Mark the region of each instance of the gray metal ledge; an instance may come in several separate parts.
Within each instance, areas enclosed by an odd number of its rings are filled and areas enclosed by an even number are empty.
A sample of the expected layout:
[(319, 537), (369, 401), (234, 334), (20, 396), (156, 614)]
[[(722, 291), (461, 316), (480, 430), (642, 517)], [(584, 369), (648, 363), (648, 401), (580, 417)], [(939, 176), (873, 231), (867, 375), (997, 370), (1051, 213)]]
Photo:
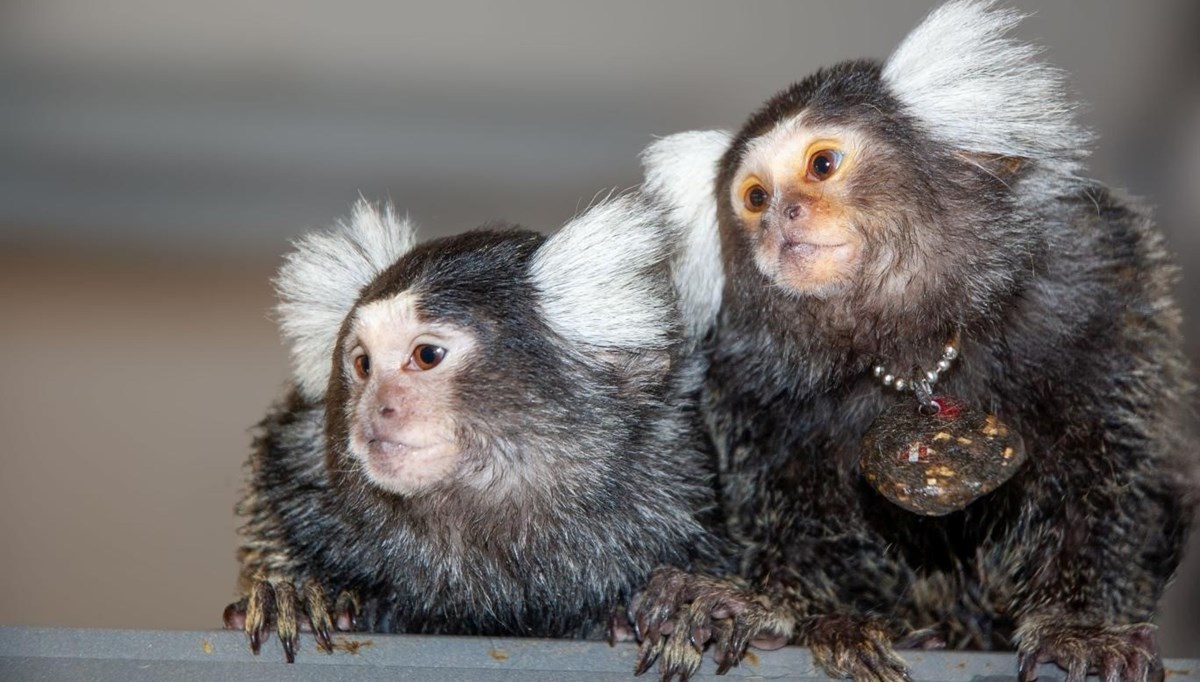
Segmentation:
[[(227, 631), (194, 632), (0, 627), (0, 680), (297, 680), (320, 679), (355, 680), (442, 680), (548, 682), (552, 680), (631, 681), (636, 648), (630, 643), (611, 648), (603, 643), (578, 641), (424, 636), (355, 635), (335, 637), (337, 651), (329, 656), (317, 651), (309, 634), (302, 641), (296, 664), (286, 665), (277, 639), (271, 638), (258, 658), (251, 654), (242, 633)], [(1008, 653), (903, 652), (917, 682), (963, 681), (986, 682), (1015, 679), (1015, 658)], [(827, 679), (814, 667), (807, 649), (792, 647), (770, 652), (754, 652), (740, 665), (722, 679)], [(1200, 659), (1171, 659), (1166, 662), (1167, 682), (1200, 682)], [(1064, 672), (1048, 664), (1039, 670), (1041, 680), (1062, 680)], [(715, 680), (712, 661), (707, 658), (697, 679)]]

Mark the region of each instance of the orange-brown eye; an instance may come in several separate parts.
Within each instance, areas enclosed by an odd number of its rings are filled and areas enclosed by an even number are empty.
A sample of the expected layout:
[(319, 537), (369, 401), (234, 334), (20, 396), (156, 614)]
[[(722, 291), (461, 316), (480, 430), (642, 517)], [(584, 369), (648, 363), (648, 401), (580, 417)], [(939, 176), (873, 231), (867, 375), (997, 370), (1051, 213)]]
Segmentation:
[(827, 179), (833, 175), (839, 167), (842, 157), (842, 153), (835, 150), (828, 149), (815, 152), (810, 156), (808, 164), (808, 171), (809, 179), (821, 181)]
[(365, 353), (356, 357), (353, 362), (354, 369), (357, 376), (360, 380), (365, 380), (369, 377), (371, 366), (370, 357)]
[(444, 348), (428, 344), (423, 344), (416, 347), (411, 357), (411, 361), (416, 368), (423, 371), (431, 369), (439, 364), (443, 359), (446, 352)]
[(744, 203), (747, 210), (753, 213), (760, 213), (765, 210), (769, 197), (765, 189), (760, 184), (754, 184), (745, 191), (744, 196)]

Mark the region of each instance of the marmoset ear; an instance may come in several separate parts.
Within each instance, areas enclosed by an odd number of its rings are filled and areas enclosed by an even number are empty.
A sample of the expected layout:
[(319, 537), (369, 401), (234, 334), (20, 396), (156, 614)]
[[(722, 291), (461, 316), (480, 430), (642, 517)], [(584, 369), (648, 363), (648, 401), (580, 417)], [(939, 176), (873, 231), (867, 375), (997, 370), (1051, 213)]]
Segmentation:
[(531, 275), (546, 324), (569, 344), (586, 346), (590, 355), (596, 358), (612, 357), (616, 354), (668, 350), (676, 335), (677, 315), (665, 265), (673, 235), (660, 210), (634, 193), (601, 202), (564, 226), (541, 246), (533, 258)]
[(349, 220), (339, 221), (332, 230), (310, 233), (296, 242), (294, 251), (288, 255), (275, 280), (275, 286), (279, 301), (276, 309), (282, 334), (290, 345), (295, 383), (305, 398), (316, 399), (324, 395), (328, 384), (335, 343), (345, 316), (349, 313), (364, 287), (383, 271), (411, 249), (415, 241), (414, 230), (408, 219), (399, 219), (390, 203), (377, 207), (364, 199), (356, 202)]
[[(985, 166), (1010, 175), (1028, 159), (1071, 171), (1085, 154), (1092, 136), (1074, 120), (1075, 106), (1065, 93), (1063, 72), (1038, 60), (1041, 49), (1008, 36), (1025, 16), (1012, 9), (995, 9), (991, 0), (958, 0), (939, 7), (906, 37), (884, 65), (882, 77), (892, 93), (929, 136), (976, 157)], [(1016, 166), (990, 163), (998, 159), (1012, 160)]]
[(677, 132), (648, 146), (641, 154), (645, 178), (642, 192), (662, 205), (677, 232), (675, 252), (672, 258), (672, 277), (678, 296), (685, 334), (692, 339), (700, 339), (713, 324), (720, 307), (724, 282), (724, 272), (721, 258), (717, 216), (716, 182), (720, 161), (732, 141), (732, 134), (723, 130)]

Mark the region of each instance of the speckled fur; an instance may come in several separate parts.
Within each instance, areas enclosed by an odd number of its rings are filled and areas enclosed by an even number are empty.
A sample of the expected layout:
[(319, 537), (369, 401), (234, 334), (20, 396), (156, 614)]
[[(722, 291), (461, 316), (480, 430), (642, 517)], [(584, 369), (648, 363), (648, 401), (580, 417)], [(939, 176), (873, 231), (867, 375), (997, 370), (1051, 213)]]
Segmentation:
[[(1022, 158), (1012, 164), (926, 133), (926, 122), (892, 95), (877, 63), (863, 61), (828, 68), (780, 93), (749, 119), (724, 157), (716, 190), (727, 280), (720, 317), (708, 348), (712, 362), (701, 407), (720, 454), (720, 492), (732, 534), (746, 543), (740, 572), (764, 590), (795, 623), (796, 641), (823, 646), (828, 641), (811, 635), (831, 618), (847, 616), (886, 630), (892, 638), (926, 627), (953, 648), (1020, 648), (1067, 665), (1062, 651), (1123, 641), (1072, 666), (1095, 669), (1100, 656), (1144, 654), (1145, 629), (1131, 639), (1115, 633), (1154, 619), (1157, 602), (1179, 561), (1196, 505), (1194, 445), (1187, 433), (1193, 391), (1181, 351), (1179, 312), (1171, 297), (1177, 274), (1147, 207), (1076, 174), (1077, 160)], [(861, 280), (850, 295), (824, 301), (783, 292), (759, 272), (728, 198), (733, 175), (747, 143), (802, 112), (807, 126), (830, 124), (864, 131), (872, 137), (871, 167), (855, 169), (857, 208), (885, 227), (870, 238), (897, 248), (905, 293), (895, 298), (884, 280)], [(858, 469), (860, 443), (872, 420), (899, 398), (870, 374), (877, 361), (892, 367), (929, 366), (956, 333), (961, 339), (961, 357), (936, 390), (999, 414), (1024, 437), (1030, 460), (1010, 482), (961, 511), (934, 519), (906, 513), (869, 488)], [(839, 668), (828, 654), (823, 662), (834, 674), (872, 677), (863, 667)]]
[[(657, 565), (697, 567), (717, 560), (717, 542), (709, 532), (713, 510), (712, 466), (700, 441), (695, 395), (703, 376), (698, 359), (677, 352), (678, 320), (668, 305), (660, 319), (643, 315), (640, 324), (656, 324), (659, 341), (594, 347), (551, 331), (543, 317), (531, 265), (547, 240), (534, 232), (490, 228), (426, 243), (412, 249), (360, 292), (355, 307), (405, 291), (415, 292), (418, 315), (471, 329), (480, 351), (456, 376), (453, 410), (466, 465), (505, 469), (508, 483), (526, 477), (521, 484), (482, 489), (453, 477), (418, 495), (396, 496), (373, 485), (345, 450), (347, 378), (334, 369), (326, 397), (316, 401), (294, 390), (261, 423), (249, 463), (250, 482), (237, 512), (246, 519), (239, 556), (246, 590), (261, 580), (298, 586), (315, 579), (329, 597), (348, 591), (358, 597), (357, 629), (381, 632), (600, 638), (614, 610), (626, 602)], [(665, 249), (628, 256), (645, 260), (622, 286), (636, 285), (641, 294), (671, 301)], [(568, 311), (586, 323), (586, 303)], [(634, 198), (620, 200), (630, 211), (638, 207)], [(245, 604), (231, 606), (241, 617)]]

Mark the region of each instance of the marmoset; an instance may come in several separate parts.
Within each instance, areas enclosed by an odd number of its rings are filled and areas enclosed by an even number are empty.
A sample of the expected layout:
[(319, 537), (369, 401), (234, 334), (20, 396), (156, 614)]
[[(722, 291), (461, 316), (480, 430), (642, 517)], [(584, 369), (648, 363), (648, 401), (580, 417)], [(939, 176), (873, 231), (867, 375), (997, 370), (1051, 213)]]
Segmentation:
[(700, 438), (694, 399), (704, 375), (685, 346), (667, 264), (674, 235), (662, 209), (633, 192), (597, 204), (550, 237), (497, 225), (414, 246), (413, 227), (386, 208), (359, 203), (348, 223), (301, 240), (278, 275), (280, 327), (291, 345), (295, 369), (291, 393), (263, 420), (249, 460), (250, 480), (237, 512), (246, 519), (239, 556), (244, 598), (226, 608), (226, 626), (245, 630), (255, 652), (274, 629), (291, 662), (302, 630), (312, 629), (320, 648), (329, 651), (332, 630), (552, 637), (598, 637), (656, 565), (692, 567), (718, 561), (718, 543), (709, 530), (715, 505), (711, 465)]
[[(656, 574), (635, 612), (644, 638), (642, 667), (660, 655), (671, 674), (690, 675), (717, 619), (741, 632), (718, 643), (726, 667), (751, 637), (769, 635), (809, 647), (830, 675), (891, 681), (908, 678), (894, 645), (1017, 649), (1021, 680), (1033, 679), (1039, 662), (1056, 661), (1075, 682), (1092, 670), (1108, 679), (1145, 680), (1158, 665), (1153, 624), (1157, 603), (1178, 564), (1196, 508), (1194, 447), (1187, 448), (1192, 385), (1181, 349), (1179, 312), (1171, 296), (1177, 273), (1147, 207), (1086, 177), (1082, 166), (1092, 138), (1076, 121), (1060, 72), (1038, 60), (1038, 50), (1008, 35), (1022, 16), (987, 2), (952, 2), (934, 11), (885, 62), (853, 61), (821, 70), (770, 98), (728, 142), (714, 187), (716, 225), (697, 220), (694, 229), (720, 234), (707, 259), (722, 266), (724, 286), (696, 309), (717, 311), (706, 351), (711, 362), (700, 407), (718, 452), (719, 494), (730, 532), (743, 546), (739, 568), (770, 603), (762, 610), (737, 591), (675, 570)], [(962, 458), (928, 478), (929, 491), (867, 477), (864, 439), (895, 409), (934, 425), (955, 420), (961, 408), (981, 415), (978, 437), (1009, 437), (1000, 456), (1028, 455), (1006, 481), (958, 509), (903, 509), (879, 491), (894, 484), (900, 501), (953, 486)], [(661, 141), (649, 155), (648, 177), (678, 177), (695, 137)], [(972, 435), (946, 431), (885, 456), (885, 467), (916, 465), (944, 440), (974, 446)]]

